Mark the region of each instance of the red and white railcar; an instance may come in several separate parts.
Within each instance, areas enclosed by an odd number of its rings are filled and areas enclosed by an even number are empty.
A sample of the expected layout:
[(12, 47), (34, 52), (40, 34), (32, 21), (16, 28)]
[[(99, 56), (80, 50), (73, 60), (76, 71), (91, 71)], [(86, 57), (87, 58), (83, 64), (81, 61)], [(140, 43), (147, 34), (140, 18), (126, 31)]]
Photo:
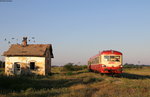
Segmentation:
[(91, 71), (97, 71), (103, 74), (106, 73), (117, 74), (122, 73), (122, 56), (123, 54), (121, 52), (113, 50), (105, 50), (107, 51), (103, 51), (98, 54), (95, 56), (91, 57), (88, 61), (88, 69)]

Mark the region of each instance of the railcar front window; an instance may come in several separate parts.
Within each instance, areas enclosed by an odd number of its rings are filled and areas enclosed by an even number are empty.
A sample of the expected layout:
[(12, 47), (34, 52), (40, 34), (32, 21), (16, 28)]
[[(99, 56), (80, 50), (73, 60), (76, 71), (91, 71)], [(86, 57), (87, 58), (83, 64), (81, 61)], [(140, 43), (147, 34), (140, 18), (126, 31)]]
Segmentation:
[(115, 62), (120, 62), (120, 56), (110, 56), (110, 61)]
[(109, 56), (104, 56), (104, 60), (107, 61), (109, 61), (110, 57), (109, 59)]
[(104, 56), (104, 60), (106, 61), (115, 62), (120, 62), (120, 56)]

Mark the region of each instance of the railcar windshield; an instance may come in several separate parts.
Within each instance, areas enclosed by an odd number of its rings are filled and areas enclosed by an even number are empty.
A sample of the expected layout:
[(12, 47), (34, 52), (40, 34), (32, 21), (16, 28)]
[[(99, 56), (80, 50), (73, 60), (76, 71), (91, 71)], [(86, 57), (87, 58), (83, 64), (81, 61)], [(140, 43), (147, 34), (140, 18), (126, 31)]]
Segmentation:
[(107, 61), (116, 62), (120, 62), (121, 61), (121, 57), (119, 56), (110, 56), (106, 55), (108, 56), (104, 56), (104, 60)]

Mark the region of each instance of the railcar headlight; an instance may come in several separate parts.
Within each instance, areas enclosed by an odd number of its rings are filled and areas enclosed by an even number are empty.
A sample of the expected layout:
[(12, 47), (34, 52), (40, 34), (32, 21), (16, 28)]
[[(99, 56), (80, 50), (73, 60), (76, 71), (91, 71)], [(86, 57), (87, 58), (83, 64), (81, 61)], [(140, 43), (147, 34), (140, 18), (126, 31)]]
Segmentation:
[(123, 67), (121, 64), (120, 67)]

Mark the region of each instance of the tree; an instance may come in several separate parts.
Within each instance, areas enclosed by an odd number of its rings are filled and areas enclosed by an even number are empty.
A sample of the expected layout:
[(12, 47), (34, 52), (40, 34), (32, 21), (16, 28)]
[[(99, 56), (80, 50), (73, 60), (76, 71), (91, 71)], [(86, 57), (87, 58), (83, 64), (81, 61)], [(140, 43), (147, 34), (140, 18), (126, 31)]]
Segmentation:
[(68, 71), (73, 71), (74, 69), (73, 64), (75, 63), (66, 63), (68, 64), (64, 65), (64, 69)]

